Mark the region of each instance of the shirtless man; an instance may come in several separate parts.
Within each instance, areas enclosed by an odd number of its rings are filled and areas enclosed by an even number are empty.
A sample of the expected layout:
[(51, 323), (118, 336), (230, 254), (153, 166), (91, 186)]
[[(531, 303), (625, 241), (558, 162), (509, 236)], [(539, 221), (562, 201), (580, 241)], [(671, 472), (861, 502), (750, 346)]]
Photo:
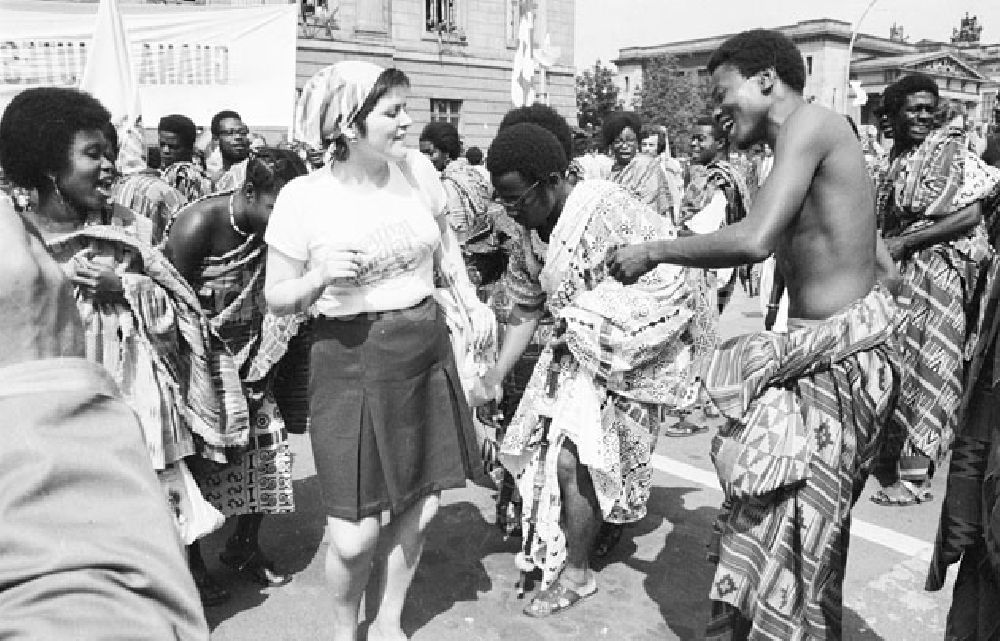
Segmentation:
[(783, 34), (754, 29), (729, 38), (707, 63), (720, 120), (735, 145), (744, 149), (761, 140), (774, 148), (774, 166), (745, 219), (712, 233), (621, 248), (608, 254), (610, 273), (628, 284), (660, 262), (715, 269), (761, 261), (774, 251), (790, 299), (788, 335), (752, 334), (727, 342), (717, 352), (706, 380), (706, 388), (729, 421), (713, 442), (712, 455), (725, 495), (713, 557), (718, 563), (711, 590), (713, 605), (706, 638), (839, 638), (843, 579), (850, 511), (871, 467), (880, 430), (890, 408), (898, 364), (890, 339), (897, 310), (887, 292), (877, 285), (877, 264), (890, 264), (883, 248), (878, 251), (872, 187), (858, 142), (844, 117), (802, 99), (805, 76), (801, 53)]

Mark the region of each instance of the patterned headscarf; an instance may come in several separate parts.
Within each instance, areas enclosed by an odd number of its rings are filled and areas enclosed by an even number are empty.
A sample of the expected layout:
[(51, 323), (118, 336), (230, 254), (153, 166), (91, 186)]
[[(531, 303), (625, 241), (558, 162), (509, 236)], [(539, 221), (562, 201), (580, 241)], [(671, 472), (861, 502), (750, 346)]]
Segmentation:
[(333, 137), (338, 137), (352, 124), (366, 98), (372, 90), (384, 68), (372, 63), (359, 61), (342, 61), (318, 71), (306, 84), (296, 104), (293, 135), (295, 140), (303, 142), (317, 149), (323, 149), (323, 122), (329, 121), (334, 123)]

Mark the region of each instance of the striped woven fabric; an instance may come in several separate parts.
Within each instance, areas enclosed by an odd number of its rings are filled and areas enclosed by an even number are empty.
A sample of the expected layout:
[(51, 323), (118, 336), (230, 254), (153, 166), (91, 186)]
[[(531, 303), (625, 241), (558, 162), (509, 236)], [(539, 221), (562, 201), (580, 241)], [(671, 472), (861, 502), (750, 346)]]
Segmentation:
[[(252, 410), (250, 434), (246, 448), (228, 451), (229, 466), (197, 477), (206, 498), (226, 516), (250, 513), (283, 513), (295, 510), (291, 482), (291, 459), (285, 420), (277, 405), (272, 388), (277, 365), (286, 354), (290, 340), (296, 335), (304, 317), (299, 315), (277, 317), (267, 311), (263, 293), (266, 246), (260, 237), (252, 235), (239, 246), (221, 256), (205, 258), (193, 285), (210, 322), (214, 351), (233, 355), (235, 366), (249, 399)], [(293, 380), (303, 387), (308, 384), (308, 376), (298, 376)], [(304, 395), (304, 390), (297, 394), (286, 385), (283, 393), (298, 396)]]
[(177, 210), (185, 204), (184, 196), (164, 181), (155, 170), (148, 170), (122, 177), (113, 185), (111, 194), (114, 201), (152, 222), (152, 235), (151, 244), (158, 245), (163, 238), (166, 227)]
[(764, 332), (736, 338), (718, 348), (705, 387), (728, 422), (713, 442), (712, 455), (726, 498), (717, 522), (711, 558), (718, 562), (710, 592), (713, 608), (706, 639), (748, 638), (779, 641), (840, 638), (841, 591), (849, 532), (849, 515), (875, 457), (880, 430), (889, 412), (898, 379), (898, 359), (892, 337), (897, 321), (896, 307), (888, 294), (878, 288), (830, 319), (807, 323), (790, 321), (788, 334)]
[[(50, 241), (49, 247), (58, 262), (65, 263), (84, 250), (111, 262), (121, 270), (126, 304), (87, 304), (80, 314), (91, 321), (94, 343), (93, 354), (104, 354), (99, 359), (112, 373), (142, 420), (155, 465), (159, 468), (171, 462), (170, 444), (190, 439), (189, 431), (199, 436), (213, 450), (208, 457), (223, 462), (222, 449), (244, 445), (248, 435), (247, 405), (231, 357), (210, 351), (209, 327), (194, 292), (160, 252), (114, 227), (92, 226)], [(134, 354), (125, 359), (127, 346), (123, 337), (132, 342), (135, 348), (142, 348), (148, 362), (137, 360)], [(113, 348), (120, 353), (111, 354), (106, 343), (110, 337), (120, 337)], [(148, 370), (141, 383), (135, 376)]]
[[(989, 345), (997, 330), (996, 304), (1000, 293), (1000, 264), (983, 222), (964, 235), (915, 252), (898, 263), (903, 282), (897, 300), (906, 315), (902, 348), (904, 375), (899, 400), (887, 433), (883, 465), (892, 466), (897, 458), (917, 461), (920, 469), (926, 468), (927, 461), (938, 462), (947, 453)], [(942, 217), (953, 214), (977, 202), (987, 202), (1000, 183), (1000, 174), (963, 149), (957, 140), (937, 132), (918, 147), (885, 164), (877, 186), (878, 217), (885, 237), (903, 236), (926, 227)], [(908, 472), (904, 463), (899, 468), (904, 479), (920, 480), (918, 471)]]

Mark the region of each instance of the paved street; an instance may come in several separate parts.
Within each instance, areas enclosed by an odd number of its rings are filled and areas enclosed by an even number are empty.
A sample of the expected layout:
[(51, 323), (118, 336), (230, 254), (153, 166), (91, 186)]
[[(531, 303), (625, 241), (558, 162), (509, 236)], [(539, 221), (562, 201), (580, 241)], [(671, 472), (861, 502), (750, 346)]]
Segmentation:
[[(431, 641), (517, 640), (521, 641), (606, 639), (629, 640), (700, 639), (708, 609), (707, 594), (712, 571), (704, 556), (720, 497), (709, 457), (711, 433), (688, 438), (661, 438), (657, 449), (655, 481), (647, 519), (626, 530), (626, 537), (603, 566), (599, 566), (599, 593), (567, 613), (547, 620), (532, 620), (519, 613), (527, 601), (516, 599), (514, 557), (519, 541), (504, 541), (493, 524), (493, 499), (488, 491), (473, 487), (446, 493), (411, 591), (403, 625), (413, 639)], [(845, 595), (844, 638), (861, 641), (928, 641), (941, 639), (952, 585), (937, 594), (922, 591), (940, 506), (940, 495), (933, 503), (907, 508), (879, 508), (867, 500), (875, 484), (871, 482), (855, 510)], [(265, 592), (220, 568), (218, 575), (232, 585), (234, 597), (227, 605), (208, 611), (214, 641), (266, 641), (324, 639), (329, 622), (323, 564), (327, 544), (307, 436), (295, 436), (297, 514), (266, 520), (263, 537), (266, 548), (282, 565), (298, 573), (291, 585)], [(756, 301), (738, 298), (723, 317), (726, 336), (758, 328), (762, 324)], [(225, 534), (216, 533), (207, 544), (206, 559), (214, 559)], [(944, 490), (943, 473), (934, 489), (939, 496)]]

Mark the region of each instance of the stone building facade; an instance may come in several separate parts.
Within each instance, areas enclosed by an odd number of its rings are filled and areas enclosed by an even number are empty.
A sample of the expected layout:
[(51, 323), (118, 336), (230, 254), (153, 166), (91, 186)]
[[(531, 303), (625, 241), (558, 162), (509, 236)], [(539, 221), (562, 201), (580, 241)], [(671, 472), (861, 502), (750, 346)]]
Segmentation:
[[(416, 122), (411, 129), (415, 140), (424, 123), (441, 119), (455, 123), (466, 145), (486, 148), (494, 136), (501, 117), (511, 108), (511, 67), (517, 42), (518, 0), (328, 0), (317, 5), (306, 4), (298, 41), (297, 82), (299, 89), (317, 69), (342, 59), (361, 59), (399, 68), (408, 74), (412, 85), (408, 108)], [(573, 59), (575, 0), (535, 0), (537, 44), (542, 45), (548, 33), (552, 50), (559, 49), (558, 58), (537, 82), (541, 100), (549, 103), (570, 121), (575, 123), (576, 111)]]
[[(888, 39), (860, 32), (851, 47), (852, 27), (850, 23), (829, 19), (816, 19), (773, 28), (788, 36), (801, 50), (807, 73), (804, 94), (807, 98), (853, 117), (861, 124), (874, 124), (873, 108), (879, 104), (880, 96), (887, 85), (909, 72), (918, 71), (934, 76), (945, 99), (961, 103), (976, 123), (994, 125), (1000, 118), (996, 99), (1000, 78), (1000, 45), (985, 46), (978, 43), (978, 31), (974, 42), (968, 41), (968, 29), (963, 20), (964, 31), (956, 30), (956, 36), (950, 44), (923, 40), (912, 44), (896, 29)], [(622, 48), (616, 61), (618, 87), (626, 106), (634, 104), (641, 89), (643, 61), (663, 55), (674, 56), (684, 73), (707, 76), (705, 67), (712, 52), (732, 34), (644, 47)], [(854, 88), (859, 86), (868, 98), (862, 102)]]

